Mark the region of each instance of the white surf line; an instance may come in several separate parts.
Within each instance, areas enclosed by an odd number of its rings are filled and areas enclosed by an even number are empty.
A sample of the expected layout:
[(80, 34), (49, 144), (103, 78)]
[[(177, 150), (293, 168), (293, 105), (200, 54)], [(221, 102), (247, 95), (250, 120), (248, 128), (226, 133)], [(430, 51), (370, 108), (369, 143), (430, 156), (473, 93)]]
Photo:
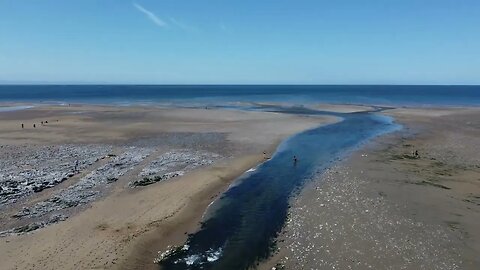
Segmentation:
[(0, 112), (8, 112), (24, 110), (36, 107), (34, 106), (28, 105), (24, 105), (10, 106), (6, 105), (8, 106), (0, 106)]

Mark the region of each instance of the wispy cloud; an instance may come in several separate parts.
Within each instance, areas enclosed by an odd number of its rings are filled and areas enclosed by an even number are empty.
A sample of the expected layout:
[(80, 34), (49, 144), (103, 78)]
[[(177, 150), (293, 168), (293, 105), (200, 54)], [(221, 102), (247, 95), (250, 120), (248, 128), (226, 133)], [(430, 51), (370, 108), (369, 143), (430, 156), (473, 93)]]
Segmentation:
[(198, 30), (197, 28), (180, 21), (174, 18), (170, 17), (169, 20), (172, 24), (185, 31), (194, 32), (198, 32)]
[(150, 20), (158, 26), (163, 28), (166, 27), (167, 27), (167, 23), (161, 19), (155, 14), (142, 6), (134, 2), (133, 5), (136, 9), (145, 15)]

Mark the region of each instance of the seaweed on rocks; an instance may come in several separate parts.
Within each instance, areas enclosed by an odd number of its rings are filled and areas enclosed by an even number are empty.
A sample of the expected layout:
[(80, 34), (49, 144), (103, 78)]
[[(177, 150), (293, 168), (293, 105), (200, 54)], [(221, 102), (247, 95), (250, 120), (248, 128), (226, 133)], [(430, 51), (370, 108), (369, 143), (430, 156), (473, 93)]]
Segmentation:
[(89, 145), (59, 145), (55, 146), (43, 146), (39, 147), (31, 146), (6, 146), (1, 148), (2, 156), (2, 163), (0, 166), (0, 206), (14, 203), (18, 200), (31, 194), (41, 192), (46, 189), (51, 188), (67, 180), (94, 163), (104, 156), (111, 150), (111, 146)]
[(53, 215), (45, 222), (34, 222), (21, 226), (10, 229), (5, 231), (1, 231), (0, 233), (0, 237), (4, 237), (10, 235), (19, 235), (27, 233), (46, 227), (46, 226), (66, 220), (68, 217), (64, 215)]
[(173, 150), (161, 155), (144, 168), (139, 175), (140, 179), (130, 182), (130, 186), (133, 187), (145, 186), (149, 185), (183, 175), (187, 172), (199, 167), (212, 164), (216, 160), (220, 158), (218, 154), (205, 151), (193, 151), (186, 149), (180, 149), (178, 150)]
[(25, 218), (40, 217), (51, 212), (86, 204), (94, 200), (100, 192), (99, 189), (116, 181), (122, 176), (131, 170), (146, 158), (153, 150), (145, 148), (128, 147), (124, 153), (111, 159), (110, 161), (81, 178), (78, 182), (59, 192), (52, 197), (43, 201), (37, 203), (31, 207), (23, 209), (14, 215), (15, 218)]

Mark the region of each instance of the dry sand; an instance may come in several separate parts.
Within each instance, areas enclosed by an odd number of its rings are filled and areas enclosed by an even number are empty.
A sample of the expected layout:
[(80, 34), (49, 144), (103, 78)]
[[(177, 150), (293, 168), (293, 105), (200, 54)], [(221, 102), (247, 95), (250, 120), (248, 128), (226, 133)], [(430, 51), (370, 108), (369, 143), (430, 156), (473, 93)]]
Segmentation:
[[(278, 251), (269, 261), (262, 264), (260, 269), (459, 269), (480, 269), (480, 139), (480, 111), (476, 109), (449, 108), (411, 109), (402, 108), (384, 112), (393, 116), (406, 128), (398, 132), (379, 138), (336, 166), (313, 179), (297, 197), (293, 198), (288, 221), (278, 241)], [(419, 151), (419, 157), (415, 156), (414, 151)]]
[[(166, 249), (168, 245), (181, 244), (186, 238), (186, 234), (195, 231), (208, 204), (227, 188), (233, 179), (263, 160), (263, 151), (271, 153), (282, 139), (300, 131), (337, 120), (330, 117), (306, 117), (272, 113), (193, 109), (168, 109), (139, 107), (73, 106), (44, 106), (20, 111), (0, 113), (0, 145), (37, 148), (42, 146), (70, 144), (77, 145), (93, 144), (111, 146), (114, 153), (121, 153), (127, 144), (148, 149), (150, 154), (106, 189), (97, 200), (69, 212), (70, 217), (66, 220), (26, 234), (8, 236), (0, 238), (0, 269), (144, 269), (155, 268), (153, 261), (158, 251)], [(157, 156), (179, 147), (212, 151), (221, 154), (223, 158), (209, 166), (194, 170), (181, 177), (174, 178), (145, 187), (132, 189), (127, 184)], [(64, 190), (89, 172), (100, 166), (108, 161), (92, 164), (79, 174), (54, 187), (35, 194), (3, 209), (2, 214), (2, 224), (23, 206), (29, 205)], [(44, 126), (40, 121), (49, 121)], [(42, 164), (42, 159), (34, 161)], [(22, 130), (21, 123), (26, 126)]]

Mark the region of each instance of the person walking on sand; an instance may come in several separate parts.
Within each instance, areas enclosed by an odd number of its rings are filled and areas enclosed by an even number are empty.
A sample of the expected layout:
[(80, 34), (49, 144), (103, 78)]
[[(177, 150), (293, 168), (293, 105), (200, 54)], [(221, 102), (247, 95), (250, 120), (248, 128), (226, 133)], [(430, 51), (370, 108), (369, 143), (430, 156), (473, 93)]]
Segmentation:
[(21, 126), (22, 130), (24, 128), (24, 124), (22, 122)]
[(75, 165), (74, 172), (77, 173), (78, 171), (78, 160), (76, 160)]

